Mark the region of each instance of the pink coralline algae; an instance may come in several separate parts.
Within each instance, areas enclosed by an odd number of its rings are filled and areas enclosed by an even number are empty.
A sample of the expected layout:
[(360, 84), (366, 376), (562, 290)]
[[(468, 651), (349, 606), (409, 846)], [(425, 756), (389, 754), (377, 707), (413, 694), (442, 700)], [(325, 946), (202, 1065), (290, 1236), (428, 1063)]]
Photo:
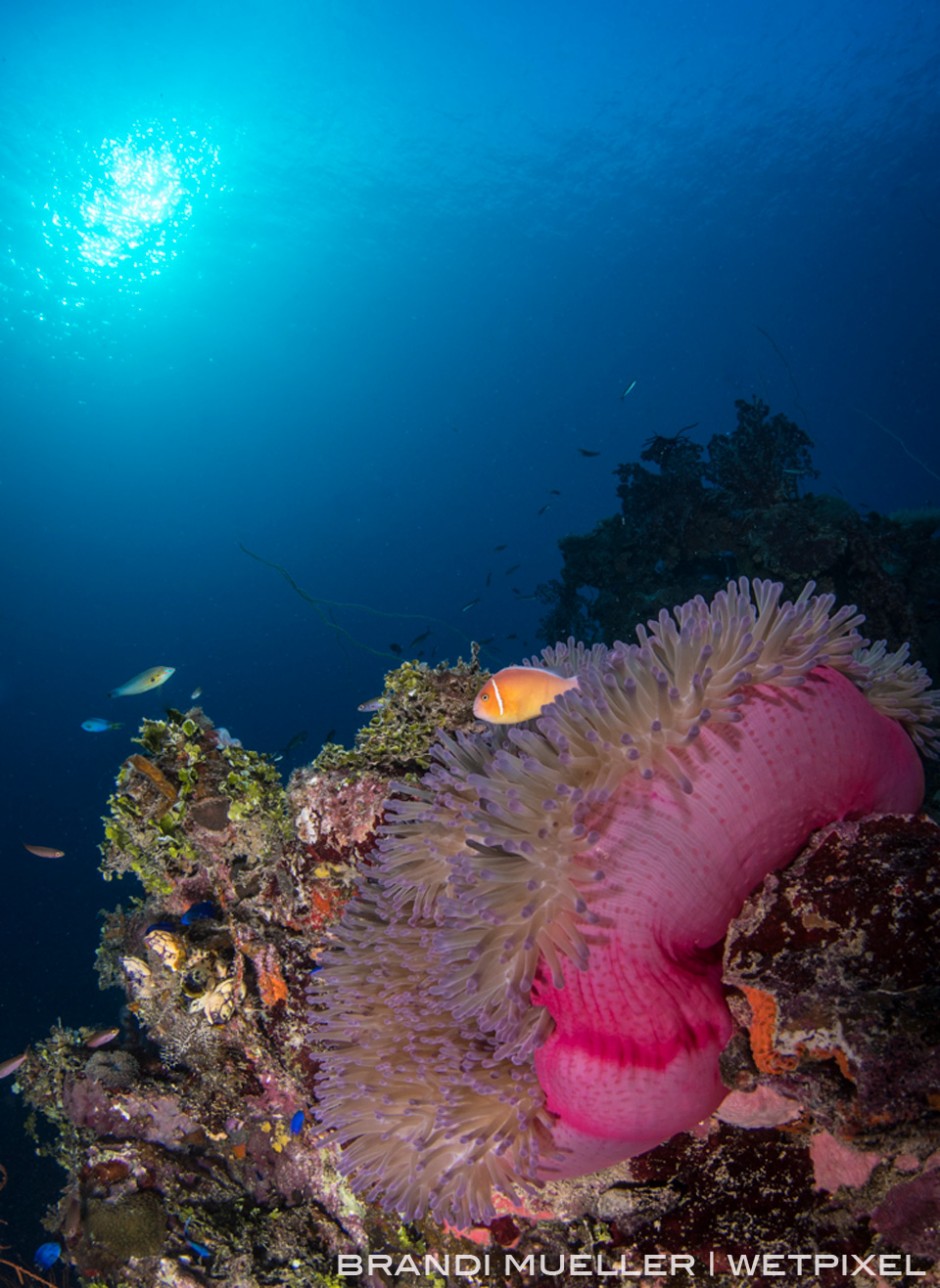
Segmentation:
[(388, 779), (369, 773), (348, 779), (338, 772), (296, 771), (291, 781), (289, 800), (298, 839), (322, 860), (348, 862), (368, 849), (373, 841), (388, 791)]
[(706, 1117), (723, 1098), (717, 1058), (733, 1030), (721, 983), (721, 944), (730, 921), (755, 885), (796, 856), (811, 832), (832, 820), (919, 808), (924, 780), (915, 744), (931, 750), (939, 701), (921, 667), (879, 645), (867, 650), (856, 630), (863, 618), (807, 587), (794, 603), (780, 604), (780, 585), (741, 579), (707, 603), (699, 597), (639, 629), (637, 645), (557, 646), (533, 661), (580, 682), (527, 726), (440, 739), (433, 767), (419, 785), (399, 784), (367, 880), (348, 907), (316, 981), (315, 1012), (326, 1046), (317, 1085), (320, 1116), (342, 1144), (341, 1164), (358, 1190), (413, 1218), (429, 1212), (462, 1225), (493, 1217), (493, 1188), (516, 1195), (543, 1179), (588, 1173), (648, 1149)]

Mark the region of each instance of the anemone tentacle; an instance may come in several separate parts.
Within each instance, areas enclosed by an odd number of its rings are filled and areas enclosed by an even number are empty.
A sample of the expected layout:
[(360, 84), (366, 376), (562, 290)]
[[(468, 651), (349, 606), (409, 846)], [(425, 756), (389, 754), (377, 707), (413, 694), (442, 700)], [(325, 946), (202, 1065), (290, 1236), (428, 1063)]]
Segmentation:
[(347, 909), (316, 979), (315, 1021), (323, 1037), (318, 1114), (342, 1143), (341, 1164), (361, 1192), (413, 1218), (427, 1211), (460, 1224), (491, 1218), (493, 1187), (517, 1194), (548, 1175), (578, 1175), (644, 1150), (709, 1114), (719, 1099), (718, 1055), (731, 1030), (716, 955), (731, 916), (763, 876), (793, 859), (813, 829), (838, 818), (918, 808), (924, 779), (914, 744), (930, 755), (938, 744), (940, 700), (922, 666), (860, 637), (861, 615), (807, 586), (793, 603), (782, 603), (780, 584), (741, 578), (707, 602), (699, 596), (637, 629), (637, 643), (586, 647), (569, 639), (528, 662), (579, 680), (527, 725), (442, 737), (421, 784), (396, 784), (366, 883)]

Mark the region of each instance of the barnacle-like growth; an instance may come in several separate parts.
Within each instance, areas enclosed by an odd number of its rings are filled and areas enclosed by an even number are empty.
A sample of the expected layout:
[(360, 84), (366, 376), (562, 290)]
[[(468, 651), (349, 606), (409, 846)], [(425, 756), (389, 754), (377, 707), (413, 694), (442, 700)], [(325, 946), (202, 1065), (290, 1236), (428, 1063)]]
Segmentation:
[(924, 778), (912, 741), (929, 751), (935, 746), (940, 697), (904, 651), (865, 650), (857, 630), (862, 616), (807, 587), (794, 603), (782, 603), (779, 584), (740, 579), (707, 603), (700, 596), (638, 629), (637, 645), (558, 645), (532, 661), (580, 681), (527, 726), (442, 737), (433, 749), (434, 764), (419, 784), (398, 783), (367, 883), (349, 905), (310, 994), (326, 1046), (318, 1088), (321, 1116), (343, 1143), (342, 1164), (355, 1186), (413, 1218), (427, 1212), (463, 1224), (492, 1217), (492, 1187), (513, 1192), (549, 1175), (577, 1175), (640, 1152), (705, 1117), (721, 1099), (717, 1057), (730, 1032), (716, 949), (744, 896), (769, 872), (792, 859), (813, 829), (836, 818), (918, 807)]

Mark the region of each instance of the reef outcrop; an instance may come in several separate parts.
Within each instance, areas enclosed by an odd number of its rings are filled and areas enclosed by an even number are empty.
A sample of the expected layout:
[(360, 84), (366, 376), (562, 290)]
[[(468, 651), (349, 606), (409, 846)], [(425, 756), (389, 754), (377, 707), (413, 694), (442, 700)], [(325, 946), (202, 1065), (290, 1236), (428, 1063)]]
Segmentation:
[[(140, 1288), (219, 1281), (243, 1287), (336, 1288), (339, 1255), (377, 1253), (402, 1261), (491, 1256), (480, 1283), (535, 1285), (539, 1266), (578, 1256), (636, 1265), (679, 1256), (675, 1284), (739, 1284), (743, 1256), (901, 1257), (929, 1284), (938, 1282), (937, 978), (931, 948), (938, 916), (938, 828), (915, 811), (922, 787), (913, 740), (932, 746), (936, 705), (924, 673), (901, 652), (860, 651), (857, 616), (807, 592), (788, 609), (774, 586), (730, 584), (711, 607), (702, 601), (650, 623), (634, 648), (548, 650), (541, 661), (585, 680), (525, 729), (474, 729), (471, 695), (484, 676), (473, 668), (399, 668), (369, 736), (346, 764), (336, 749), (283, 784), (269, 759), (228, 743), (200, 709), (144, 723), (137, 753), (121, 769), (105, 824), (104, 875), (139, 878), (141, 894), (105, 917), (98, 966), (103, 987), (119, 989), (125, 1002), (119, 1031), (57, 1027), (12, 1070), (40, 1148), (62, 1163), (66, 1183), (47, 1224), (80, 1283)], [(622, 1162), (596, 1152), (598, 1135), (573, 1119), (589, 1075), (549, 1069), (553, 1049), (583, 1051), (578, 1023), (601, 991), (592, 972), (623, 916), (631, 932), (682, 909), (703, 920), (691, 938), (633, 937), (620, 986), (630, 990), (642, 966), (665, 991), (679, 1027), (643, 1030), (658, 1059), (642, 1063), (619, 1031), (617, 1070), (667, 1068), (670, 1050), (708, 1061), (707, 1103), (691, 1107), (668, 1140)], [(711, 848), (755, 798), (779, 797), (769, 832), (754, 829), (746, 873), (711, 905), (704, 873)], [(663, 884), (650, 859), (664, 832), (686, 875)], [(590, 1139), (575, 1168), (607, 1167), (566, 1179), (556, 1161), (577, 1131)], [(625, 848), (647, 873), (635, 884), (610, 861)], [(733, 771), (749, 736), (764, 750), (747, 772)], [(705, 997), (708, 1025), (687, 1020), (686, 1001)], [(636, 812), (628, 835), (609, 826), (623, 806)], [(342, 1281), (374, 1287), (390, 1278), (365, 1271)], [(403, 1281), (420, 1288), (441, 1280), (419, 1269)], [(711, 763), (731, 776), (720, 791), (709, 778)], [(398, 1102), (400, 1070), (411, 1071), (406, 1103)], [(904, 810), (904, 817), (854, 818), (871, 810)], [(430, 712), (451, 732), (434, 745)], [(779, 784), (792, 775), (802, 806)], [(373, 1043), (357, 1060), (345, 1042)], [(406, 728), (412, 701), (422, 737)], [(589, 1048), (608, 1062), (607, 1036)], [(393, 1178), (411, 1166), (411, 1190)], [(542, 872), (551, 852), (567, 860)], [(469, 1161), (455, 1178), (455, 1150)]]
[(762, 877), (791, 860), (814, 829), (836, 819), (919, 808), (924, 779), (913, 741), (932, 745), (939, 701), (921, 667), (860, 645), (858, 618), (807, 588), (795, 602), (780, 603), (781, 585), (740, 580), (706, 603), (698, 598), (639, 629), (637, 646), (556, 647), (533, 661), (579, 681), (524, 728), (441, 740), (431, 772), (391, 803), (369, 879), (348, 906), (313, 986), (325, 1043), (318, 1089), (321, 1117), (343, 1143), (342, 1164), (358, 1189), (414, 1218), (427, 1214), (462, 1225), (494, 1218), (493, 1189), (525, 1194), (537, 1180), (595, 1172), (690, 1129), (716, 1108), (722, 1095), (718, 1058), (732, 1030), (720, 980), (720, 947), (731, 917)]
[(736, 423), (700, 444), (692, 436), (695, 426), (672, 435), (654, 434), (646, 442), (639, 458), (616, 467), (618, 508), (589, 532), (562, 537), (560, 576), (538, 589), (547, 610), (540, 629), (545, 640), (577, 638), (589, 643), (630, 638), (634, 625), (658, 614), (661, 606), (679, 604), (699, 593), (709, 596), (732, 577), (772, 578), (783, 582), (786, 594), (794, 597), (809, 579), (842, 602), (864, 605), (870, 637), (906, 642), (934, 676), (940, 672), (940, 543), (934, 537), (940, 527), (940, 509), (903, 510), (889, 515), (872, 510), (861, 511), (839, 496), (811, 491), (815, 476), (809, 435), (792, 421), (757, 398), (735, 402)]

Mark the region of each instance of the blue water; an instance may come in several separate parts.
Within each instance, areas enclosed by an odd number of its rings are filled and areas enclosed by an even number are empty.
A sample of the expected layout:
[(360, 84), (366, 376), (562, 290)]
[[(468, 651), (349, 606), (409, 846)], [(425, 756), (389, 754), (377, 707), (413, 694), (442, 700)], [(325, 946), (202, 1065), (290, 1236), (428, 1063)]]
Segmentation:
[[(614, 465), (636, 459), (644, 439), (698, 421), (700, 439), (734, 427), (733, 399), (758, 395), (814, 437), (820, 487), (879, 510), (940, 501), (938, 316), (940, 7), (898, 0), (601, 2), (482, 0), (130, 6), (36, 2), (3, 19), (0, 116), (0, 472), (3, 941), (0, 1059), (46, 1033), (51, 1022), (113, 1024), (120, 998), (95, 991), (96, 911), (133, 893), (103, 884), (95, 869), (105, 800), (137, 722), (202, 687), (204, 709), (251, 747), (275, 752), (305, 728), (309, 758), (331, 728), (348, 743), (394, 654), (436, 618), (427, 660), (466, 654), (470, 638), (494, 637), (488, 660), (506, 664), (541, 646), (533, 587), (560, 572), (557, 541), (616, 510)], [(19, 1145), (20, 1116), (8, 1083), (0, 1085), (0, 1161), (18, 1160), (0, 1206), (35, 1185), (33, 1205), (9, 1236), (31, 1249), (44, 1238), (37, 1219), (58, 1182)], [(178, 668), (168, 686), (147, 697), (108, 700), (108, 690), (155, 663)], [(314, 598), (368, 606), (317, 610), (238, 545), (283, 565)], [(120, 733), (86, 734), (79, 725), (93, 715), (127, 722)], [(60, 846), (65, 860), (32, 859), (22, 842)]]

